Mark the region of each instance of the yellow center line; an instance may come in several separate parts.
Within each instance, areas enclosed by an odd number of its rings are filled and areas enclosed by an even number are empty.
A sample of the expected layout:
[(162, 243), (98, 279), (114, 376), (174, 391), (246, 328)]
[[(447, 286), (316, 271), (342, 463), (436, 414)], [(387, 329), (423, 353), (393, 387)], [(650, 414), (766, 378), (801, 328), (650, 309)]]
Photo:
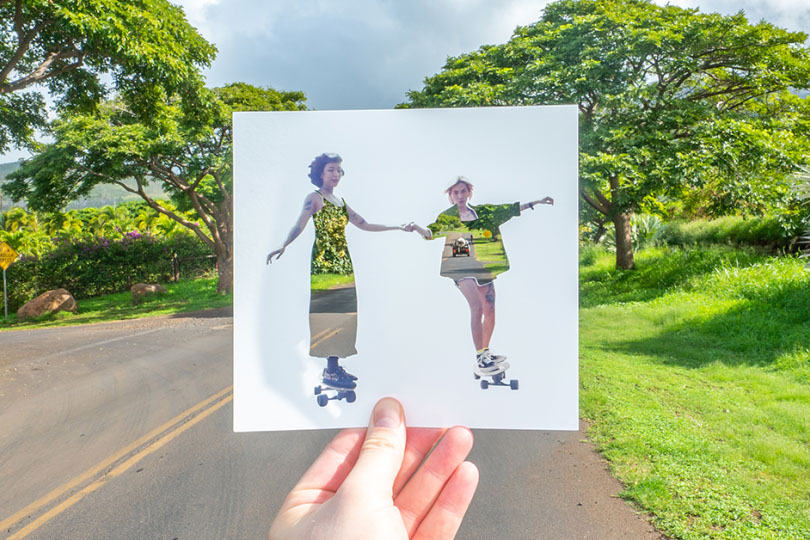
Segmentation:
[[(187, 417), (195, 413), (234, 389), (232, 385), (188, 409), (111, 456), (40, 498), (9, 517), (0, 522), (0, 530), (5, 530), (30, 514), (34, 513), (72, 489), (100, 473), (113, 464), (139, 448)], [(233, 397), (230, 397), (182, 426), (173, 433), (183, 432), (187, 427), (198, 421), (197, 419), (207, 416), (210, 412), (228, 402)], [(18, 534), (29, 528), (27, 527), (16, 534)], [(160, 441), (156, 441), (150, 448)], [(133, 458), (139, 457), (137, 453)], [(78, 493), (71, 498), (77, 497)]]
[[(316, 347), (320, 344), (338, 334), (343, 328), (339, 328), (333, 330), (325, 335), (323, 335), (324, 333), (317, 334), (322, 337), (316, 341), (312, 343), (310, 348)], [(330, 329), (327, 329), (327, 333)]]
[(330, 328), (326, 328), (326, 329), (320, 332), (316, 335), (311, 338), (311, 341), (315, 342), (316, 341), (321, 337), (327, 333), (331, 330), (333, 330)]
[(147, 456), (159, 449), (188, 429), (228, 403), (233, 399), (233, 394), (224, 399), (167, 434), (111, 470), (106, 474), (38, 518), (6, 539), (9, 540), (18, 540), (29, 534), (51, 519), (55, 517), (86, 496), (99, 488), (109, 479), (120, 475)]

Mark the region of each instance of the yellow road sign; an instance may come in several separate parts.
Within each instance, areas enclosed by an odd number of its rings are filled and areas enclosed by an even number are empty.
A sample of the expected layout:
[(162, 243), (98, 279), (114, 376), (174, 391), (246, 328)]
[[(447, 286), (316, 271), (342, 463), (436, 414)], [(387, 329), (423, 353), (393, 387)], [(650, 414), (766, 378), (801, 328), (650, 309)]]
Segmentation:
[(19, 253), (14, 250), (10, 245), (3, 241), (0, 245), (0, 267), (4, 270), (8, 268), (18, 257)]

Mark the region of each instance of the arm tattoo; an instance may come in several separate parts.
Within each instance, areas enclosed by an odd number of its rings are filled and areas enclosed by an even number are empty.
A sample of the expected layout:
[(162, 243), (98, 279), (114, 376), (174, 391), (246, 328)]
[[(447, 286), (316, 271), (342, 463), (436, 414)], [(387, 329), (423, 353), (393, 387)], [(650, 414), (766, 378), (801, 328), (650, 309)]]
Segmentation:
[(305, 211), (309, 212), (312, 208), (312, 200), (308, 199), (305, 203), (304, 208)]

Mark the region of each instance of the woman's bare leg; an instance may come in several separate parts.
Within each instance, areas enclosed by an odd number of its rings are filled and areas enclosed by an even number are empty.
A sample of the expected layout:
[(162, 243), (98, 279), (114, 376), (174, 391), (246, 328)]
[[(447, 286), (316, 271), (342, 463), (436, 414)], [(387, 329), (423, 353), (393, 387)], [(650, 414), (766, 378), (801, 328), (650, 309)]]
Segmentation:
[(494, 330), (495, 322), (495, 294), (494, 283), (490, 282), (489, 284), (478, 286), (478, 292), (481, 302), (483, 315), (482, 328), (482, 344), (481, 348), (489, 348), (492, 335)]
[(468, 278), (459, 280), (458, 287), (468, 302), (471, 314), (471, 328), (474, 345), (477, 351), (484, 349), (483, 340), (483, 322), (484, 308), (482, 298), (478, 291), (479, 288), (475, 280), (471, 278)]

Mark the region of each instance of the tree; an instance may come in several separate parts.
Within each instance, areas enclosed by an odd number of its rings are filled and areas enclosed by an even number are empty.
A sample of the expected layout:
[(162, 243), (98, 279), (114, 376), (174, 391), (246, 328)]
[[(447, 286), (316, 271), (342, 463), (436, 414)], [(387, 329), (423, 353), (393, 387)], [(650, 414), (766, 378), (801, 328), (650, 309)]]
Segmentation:
[(744, 198), (746, 189), (757, 195), (772, 188), (805, 160), (810, 123), (810, 104), (792, 91), (810, 87), (810, 50), (804, 46), (807, 34), (783, 30), (765, 22), (751, 25), (742, 14), (723, 16), (670, 6), (659, 6), (645, 0), (562, 0), (547, 5), (539, 22), (517, 29), (509, 42), (448, 59), (443, 71), (426, 79), (423, 90), (409, 92), (406, 107), (490, 106), (575, 103), (580, 111), (580, 194), (588, 205), (615, 225), (618, 268), (629, 269), (634, 267), (631, 237), (631, 214), (654, 204), (657, 196), (678, 197), (712, 181)]
[(37, 92), (19, 92), (34, 85), (45, 85), (62, 110), (91, 110), (108, 93), (101, 76), (110, 77), (114, 87), (144, 119), (152, 115), (161, 98), (179, 93), (192, 97), (200, 82), (198, 67), (209, 65), (216, 51), (185, 19), (182, 9), (164, 0), (0, 0), (0, 153), (13, 145), (32, 146), (34, 130), (47, 126), (44, 98)]
[[(302, 92), (279, 92), (270, 88), (259, 88), (240, 82), (202, 93), (201, 107), (187, 113), (174, 101), (163, 103), (160, 116), (147, 123), (142, 121), (120, 101), (107, 102), (94, 114), (72, 114), (53, 123), (55, 141), (21, 165), (2, 189), (13, 198), (26, 199), (31, 209), (53, 211), (61, 209), (70, 201), (86, 195), (99, 183), (115, 184), (141, 197), (149, 207), (192, 231), (216, 254), (218, 271), (218, 292), (225, 293), (232, 291), (233, 227), (232, 202), (232, 112), (251, 110), (303, 110), (305, 98)], [(171, 196), (176, 209), (149, 196), (144, 189), (151, 182), (161, 182), (164, 191)], [(132, 177), (137, 182), (132, 188), (124, 181)], [(192, 217), (187, 217), (186, 212), (193, 212)]]

